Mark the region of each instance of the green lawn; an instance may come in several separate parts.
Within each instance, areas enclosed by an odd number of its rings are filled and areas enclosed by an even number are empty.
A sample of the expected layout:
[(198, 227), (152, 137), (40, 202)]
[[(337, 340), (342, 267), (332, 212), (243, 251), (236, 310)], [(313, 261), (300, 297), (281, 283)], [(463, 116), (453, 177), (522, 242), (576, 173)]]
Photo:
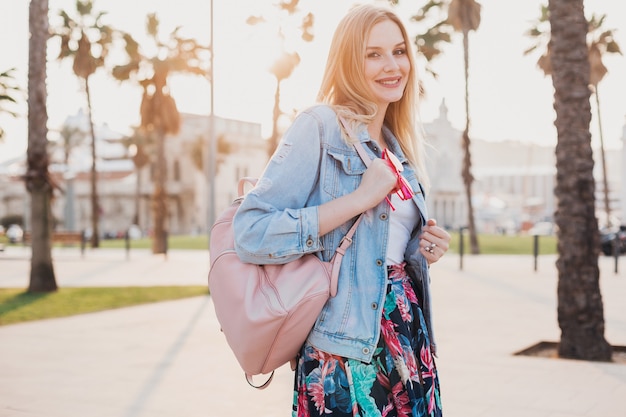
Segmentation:
[(21, 289), (0, 289), (0, 325), (5, 325), (49, 318), (64, 317), (79, 314), (88, 313), (141, 304), (204, 295), (208, 295), (208, 288), (204, 286), (160, 286), (156, 287), (149, 287), (63, 288), (51, 293), (29, 293)]
[[(481, 234), (477, 237), (481, 254), (504, 254), (527, 255), (533, 255), (534, 251), (534, 237), (527, 235), (511, 236), (501, 235)], [(538, 255), (557, 254), (557, 241), (556, 236), (538, 236)], [(450, 253), (459, 253), (459, 232), (451, 233), (452, 237)], [(469, 234), (464, 231), (464, 254), (470, 253), (469, 238)]]
[[(193, 236), (183, 235), (175, 235), (168, 238), (168, 247), (172, 249), (206, 250), (208, 250), (208, 235), (197, 235)], [(106, 248), (126, 248), (126, 241), (123, 239), (108, 239), (106, 240), (101, 240), (101, 247)], [(142, 238), (135, 240), (130, 240), (129, 242), (131, 250), (135, 248), (147, 249), (151, 248), (151, 238)]]

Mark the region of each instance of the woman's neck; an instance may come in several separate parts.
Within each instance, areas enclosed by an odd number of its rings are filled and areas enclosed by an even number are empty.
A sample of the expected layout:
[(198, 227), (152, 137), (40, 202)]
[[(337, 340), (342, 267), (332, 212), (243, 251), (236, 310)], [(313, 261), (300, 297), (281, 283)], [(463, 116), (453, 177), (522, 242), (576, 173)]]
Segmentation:
[(371, 138), (376, 141), (381, 148), (385, 148), (386, 144), (382, 132), (382, 128), (384, 120), (385, 113), (379, 111), (375, 117), (368, 125), (368, 132)]

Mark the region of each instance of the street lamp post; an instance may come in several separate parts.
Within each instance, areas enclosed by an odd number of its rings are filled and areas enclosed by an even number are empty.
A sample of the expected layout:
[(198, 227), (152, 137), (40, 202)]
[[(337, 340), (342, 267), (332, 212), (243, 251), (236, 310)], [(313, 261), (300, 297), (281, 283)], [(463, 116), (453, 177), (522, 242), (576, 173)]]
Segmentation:
[(215, 220), (215, 187), (216, 165), (216, 157), (217, 147), (215, 135), (214, 93), (215, 86), (214, 55), (214, 13), (213, 0), (210, 1), (210, 42), (209, 46), (210, 50), (210, 107), (209, 130), (208, 165), (207, 163), (208, 175), (208, 182), (209, 188), (207, 210), (207, 235), (210, 240), (211, 227)]

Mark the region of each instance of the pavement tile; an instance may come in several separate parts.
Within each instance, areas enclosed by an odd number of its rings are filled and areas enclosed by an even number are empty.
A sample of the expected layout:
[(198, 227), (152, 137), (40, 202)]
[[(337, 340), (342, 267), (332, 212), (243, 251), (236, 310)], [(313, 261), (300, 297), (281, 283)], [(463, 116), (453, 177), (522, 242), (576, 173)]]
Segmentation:
[[(76, 316), (0, 327), (0, 417), (219, 417), (234, 416), (277, 417), (290, 415), (293, 374), (287, 365), (279, 369), (270, 387), (262, 391), (249, 387), (220, 330), (209, 295)], [(464, 256), (462, 272), (458, 255), (448, 255), (431, 269), (443, 406), (445, 417), (622, 417), (626, 408), (626, 365), (521, 356), (513, 354), (540, 341), (558, 341), (560, 332), (556, 320), (556, 273), (554, 256), (540, 256), (536, 273), (531, 256)], [(133, 249), (128, 259), (120, 250), (88, 250), (83, 259), (76, 248), (54, 250), (55, 270), (59, 286), (144, 285), (206, 285), (208, 254), (204, 251), (170, 251), (167, 258)], [(612, 258), (600, 258), (602, 295), (604, 300), (607, 339), (614, 345), (626, 345), (626, 273), (614, 274)], [(0, 254), (0, 287), (26, 287), (29, 270), (29, 249), (10, 247)], [(620, 268), (626, 268), (626, 262), (621, 260)]]

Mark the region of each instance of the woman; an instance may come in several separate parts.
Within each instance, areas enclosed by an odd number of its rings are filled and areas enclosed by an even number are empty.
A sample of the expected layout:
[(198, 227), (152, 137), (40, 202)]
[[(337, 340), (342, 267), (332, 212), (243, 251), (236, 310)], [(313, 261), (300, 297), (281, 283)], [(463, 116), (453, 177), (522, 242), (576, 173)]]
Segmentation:
[[(423, 191), (428, 183), (423, 162), (423, 144), (415, 131), (418, 88), (414, 60), (406, 30), (396, 15), (384, 8), (365, 5), (351, 9), (338, 26), (333, 39), (318, 100), (322, 103), (301, 112), (289, 128), (255, 188), (246, 196), (234, 219), (236, 250), (242, 261), (259, 264), (286, 263), (308, 253), (315, 253), (327, 262), (357, 215), (366, 212), (340, 268), (337, 295), (326, 304), (300, 353), (295, 376), (294, 416), (405, 416), (441, 416), (441, 409), (430, 313), (429, 264), (436, 261), (447, 251), (450, 235), (427, 218)], [(359, 158), (352, 141), (360, 141), (371, 159), (369, 167)], [(389, 153), (394, 154), (401, 165), (401, 175), (393, 166)]]

